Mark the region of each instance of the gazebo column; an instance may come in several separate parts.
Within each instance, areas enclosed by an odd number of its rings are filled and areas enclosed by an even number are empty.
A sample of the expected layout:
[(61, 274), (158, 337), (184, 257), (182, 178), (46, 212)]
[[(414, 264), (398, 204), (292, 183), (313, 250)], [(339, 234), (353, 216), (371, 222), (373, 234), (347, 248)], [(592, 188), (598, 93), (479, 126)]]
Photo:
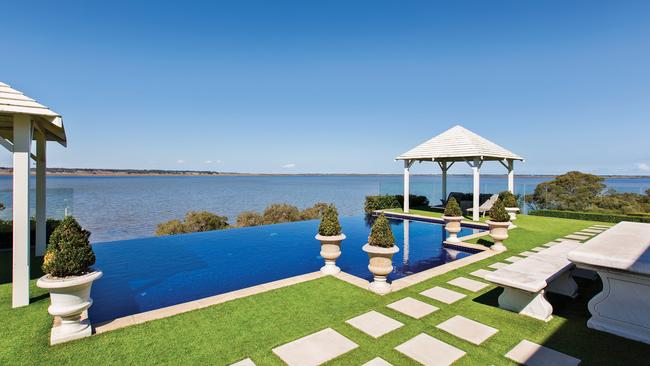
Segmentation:
[(480, 203), (480, 168), (481, 164), (478, 158), (474, 158), (472, 166), (473, 174), (473, 218), (472, 216), (473, 221), (479, 221), (480, 217), (479, 209)]
[(414, 161), (408, 160), (404, 160), (404, 183), (403, 181), (404, 187), (403, 186), (404, 194), (404, 200), (403, 209), (405, 213), (409, 213), (410, 207), (410, 168)]
[(35, 256), (43, 256), (47, 245), (46, 240), (46, 141), (45, 136), (41, 130), (38, 130), (36, 134), (36, 146), (37, 150), (36, 169), (36, 212), (35, 243)]
[(507, 168), (508, 170), (508, 190), (512, 193), (514, 193), (514, 160), (508, 160)]
[(447, 162), (440, 162), (440, 166), (442, 171), (442, 201), (444, 202), (447, 198), (447, 172), (448, 168), (447, 166)]
[(30, 161), (32, 134), (32, 124), (30, 115), (14, 114), (13, 137), (14, 143), (13, 150), (13, 273), (12, 306), (14, 308), (29, 305), (30, 254), (30, 228), (29, 205), (29, 189)]

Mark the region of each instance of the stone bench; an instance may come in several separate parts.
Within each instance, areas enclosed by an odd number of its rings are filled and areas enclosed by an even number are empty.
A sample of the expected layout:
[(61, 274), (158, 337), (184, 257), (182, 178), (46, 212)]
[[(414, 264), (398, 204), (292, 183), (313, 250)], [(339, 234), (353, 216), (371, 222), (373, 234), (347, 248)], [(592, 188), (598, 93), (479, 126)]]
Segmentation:
[(499, 307), (538, 319), (546, 321), (551, 319), (553, 308), (545, 297), (545, 291), (561, 294), (575, 298), (577, 291), (577, 285), (571, 275), (571, 270), (574, 266), (572, 262), (567, 259), (567, 253), (577, 248), (580, 242), (567, 240), (486, 275), (485, 279), (504, 288), (503, 292), (498, 299)]

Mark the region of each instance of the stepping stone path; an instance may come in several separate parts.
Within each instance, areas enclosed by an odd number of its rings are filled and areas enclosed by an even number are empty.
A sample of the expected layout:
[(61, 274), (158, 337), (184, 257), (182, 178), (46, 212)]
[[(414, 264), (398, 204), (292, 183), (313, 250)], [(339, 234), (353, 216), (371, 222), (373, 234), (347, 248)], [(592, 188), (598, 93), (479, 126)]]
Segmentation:
[(583, 229), (582, 232), (588, 233), (599, 234), (605, 231), (605, 230), (598, 229), (594, 229), (588, 228), (590, 229)]
[(509, 265), (508, 263), (498, 262), (497, 262), (487, 266), (490, 268), (496, 269), (500, 269), (505, 267)]
[(391, 366), (393, 365), (379, 357), (377, 357), (372, 360), (362, 365), (363, 366)]
[(583, 241), (589, 239), (590, 237), (582, 235), (572, 234), (568, 235), (567, 235), (563, 238), (577, 240), (579, 241)]
[(536, 248), (532, 248), (531, 250), (537, 252), (539, 252), (546, 249), (547, 248), (541, 247), (534, 247)]
[(514, 256), (512, 256), (507, 258), (504, 260), (512, 263), (513, 263), (523, 259), (525, 258)]
[(230, 365), (231, 366), (256, 366), (254, 362), (249, 358), (248, 358), (246, 359), (245, 359)]
[(438, 301), (442, 302), (446, 304), (451, 304), (465, 297), (466, 295), (444, 288), (436, 286), (430, 289), (424, 291), (420, 293), (422, 295)]
[(550, 242), (543, 245), (543, 246), (547, 247), (551, 247), (556, 245), (560, 243), (561, 242), (557, 242), (553, 241), (554, 242)]
[(390, 332), (403, 326), (404, 324), (387, 316), (376, 311), (371, 311), (346, 321), (350, 325), (374, 338), (378, 338)]
[(519, 256), (523, 256), (526, 257), (536, 254), (536, 253), (529, 251), (526, 251), (519, 253)]
[(426, 366), (448, 366), (465, 355), (465, 352), (441, 341), (425, 333), (421, 333), (408, 341), (394, 348), (410, 358)]
[(464, 317), (459, 315), (456, 315), (448, 320), (436, 326), (436, 327), (449, 333), (457, 337), (477, 345), (479, 345), (490, 337), (498, 332), (498, 330), (494, 328)]
[(579, 364), (581, 360), (554, 350), (534, 343), (526, 340), (523, 340), (505, 355), (508, 358), (520, 364), (528, 366), (574, 366)]
[(470, 279), (463, 277), (459, 277), (447, 282), (449, 284), (474, 292), (478, 291), (488, 286), (488, 284)]
[(584, 231), (579, 231), (581, 232), (576, 232), (575, 234), (586, 236), (593, 236), (597, 234), (593, 233)]
[(492, 271), (489, 271), (484, 269), (480, 269), (469, 273), (472, 275), (483, 279), (486, 275), (492, 273)]
[(284, 361), (288, 366), (314, 366), (319, 365), (346, 353), (358, 347), (358, 345), (329, 327), (320, 331), (291, 342), (275, 348), (272, 351)]
[(416, 319), (419, 319), (436, 311), (440, 309), (439, 308), (421, 301), (414, 299), (410, 297), (407, 297), (387, 305), (387, 307), (394, 310)]

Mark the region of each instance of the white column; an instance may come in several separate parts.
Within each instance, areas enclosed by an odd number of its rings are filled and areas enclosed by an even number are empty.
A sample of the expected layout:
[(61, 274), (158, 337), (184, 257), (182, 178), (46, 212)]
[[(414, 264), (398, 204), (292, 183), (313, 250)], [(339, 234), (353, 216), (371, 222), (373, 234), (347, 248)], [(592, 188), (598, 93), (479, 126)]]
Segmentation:
[(410, 160), (405, 160), (404, 163), (404, 189), (403, 187), (404, 193), (404, 212), (408, 214), (410, 207), (409, 196), (410, 198)]
[(447, 162), (443, 162), (442, 164), (441, 162), (442, 176), (442, 199), (443, 201), (447, 199), (447, 168), (448, 170)]
[(410, 220), (403, 220), (403, 231), (404, 238), (403, 246), (404, 244), (403, 259), (403, 264), (408, 264), (409, 260), (410, 246)]
[(14, 121), (13, 130), (14, 149), (13, 158), (13, 272), (12, 303), (13, 308), (29, 305), (30, 253), (30, 228), (29, 205), (29, 186), (31, 143), (32, 138), (31, 134), (32, 130), (31, 116), (17, 114), (12, 117)]
[(512, 193), (514, 193), (514, 160), (508, 160), (508, 190)]
[(480, 168), (479, 159), (475, 158), (473, 162), (472, 168), (473, 172), (473, 221), (479, 221), (480, 216), (479, 215), (479, 209), (480, 203), (479, 205), (480, 185)]
[(36, 135), (37, 152), (36, 171), (36, 225), (35, 232), (36, 236), (35, 241), (35, 256), (43, 256), (47, 245), (46, 240), (46, 140), (44, 135), (40, 130)]

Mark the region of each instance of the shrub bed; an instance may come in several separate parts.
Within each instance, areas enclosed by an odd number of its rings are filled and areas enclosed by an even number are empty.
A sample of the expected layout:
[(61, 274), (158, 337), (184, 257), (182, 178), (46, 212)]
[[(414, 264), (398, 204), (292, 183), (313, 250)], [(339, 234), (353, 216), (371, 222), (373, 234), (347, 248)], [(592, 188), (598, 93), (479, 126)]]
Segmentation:
[[(366, 214), (372, 214), (373, 211), (394, 208), (403, 208), (404, 196), (402, 195), (376, 195), (374, 196), (366, 196), (364, 210)], [(429, 201), (426, 196), (410, 195), (409, 197), (410, 207), (424, 207), (429, 205)]]
[(639, 222), (644, 223), (650, 223), (650, 217), (644, 216), (626, 215), (607, 213), (601, 213), (581, 212), (573, 211), (551, 210), (534, 210), (529, 213), (530, 215), (551, 217), (572, 219), (616, 223), (623, 221)]

